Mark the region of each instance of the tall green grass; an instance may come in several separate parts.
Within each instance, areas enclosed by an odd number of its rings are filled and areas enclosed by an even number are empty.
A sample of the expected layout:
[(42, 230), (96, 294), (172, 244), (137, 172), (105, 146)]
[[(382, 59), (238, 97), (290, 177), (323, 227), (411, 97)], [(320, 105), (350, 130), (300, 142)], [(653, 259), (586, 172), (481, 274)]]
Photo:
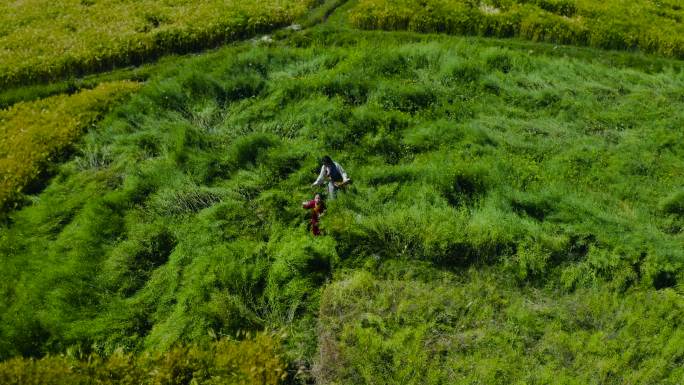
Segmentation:
[(326, 288), (321, 297), (319, 349), (314, 368), (319, 383), (432, 384), (450, 383), (523, 384), (623, 384), (627, 383), (678, 384), (684, 377), (684, 370), (677, 363), (684, 355), (682, 331), (662, 319), (679, 320), (684, 316), (681, 295), (671, 290), (652, 292), (630, 292), (619, 295), (592, 288), (580, 289), (573, 293), (550, 296), (542, 291), (512, 286), (506, 278), (488, 270), (471, 269), (456, 275), (429, 268), (394, 264), (384, 267), (380, 274), (362, 270), (343, 276)]
[[(74, 159), (62, 165), (49, 187), (32, 197), (33, 204), (11, 214), (0, 232), (0, 357), (34, 356), (74, 349), (108, 356), (119, 349), (135, 352), (169, 351), (173, 346), (210, 341), (212, 336), (271, 327), (286, 331), (287, 360), (302, 369), (294, 380), (308, 381), (306, 372), (326, 381), (397, 382), (434, 357), (471, 359), (458, 378), (542, 382), (562, 366), (564, 378), (607, 383), (641, 379), (678, 381), (682, 374), (665, 361), (679, 351), (665, 337), (678, 341), (683, 273), (681, 197), (684, 147), (682, 137), (684, 73), (671, 68), (645, 71), (639, 66), (618, 68), (581, 59), (534, 55), (516, 45), (496, 47), (472, 38), (440, 37), (428, 42), (421, 35), (338, 32), (320, 28), (294, 35), (287, 43), (299, 47), (238, 45), (209, 55), (168, 63), (130, 101), (114, 110), (82, 139)], [(321, 155), (328, 153), (343, 165), (355, 183), (330, 203), (322, 222), (324, 237), (311, 238), (301, 201), (311, 197)], [(445, 338), (462, 338), (476, 353), (422, 350), (423, 317), (433, 325), (458, 323), (458, 313), (444, 321), (432, 321), (463, 309), (474, 294), (482, 298), (472, 309), (483, 313), (462, 332), (448, 329)], [(446, 274), (454, 280), (408, 288), (404, 320), (396, 317), (384, 289), (404, 295), (394, 284), (411, 287), (412, 272), (394, 278), (382, 274), (390, 265), (404, 271), (415, 265), (427, 265), (431, 282)], [(326, 341), (349, 343), (342, 372), (309, 372)], [(375, 287), (352, 304), (342, 271), (362, 268), (378, 276), (361, 280)], [(623, 311), (649, 315), (647, 301), (666, 300), (645, 323), (673, 331), (649, 340)], [(651, 344), (632, 362), (615, 356), (632, 350), (618, 346), (620, 340)], [(535, 295), (558, 304), (541, 311), (523, 301)], [(534, 379), (504, 363), (509, 357), (524, 368), (543, 368)], [(355, 344), (371, 340), (367, 361), (359, 361)], [(434, 381), (450, 382), (451, 374), (429, 365)], [(565, 365), (566, 352), (590, 357)], [(363, 306), (391, 310), (379, 314), (364, 316)], [(491, 278), (463, 273), (479, 269), (493, 272)], [(491, 320), (506, 328), (489, 336)], [(585, 331), (582, 322), (607, 322)], [(548, 338), (545, 344), (526, 340)], [(539, 355), (528, 357), (526, 347)], [(560, 330), (557, 321), (571, 326)], [(613, 340), (612, 332), (625, 334)]]

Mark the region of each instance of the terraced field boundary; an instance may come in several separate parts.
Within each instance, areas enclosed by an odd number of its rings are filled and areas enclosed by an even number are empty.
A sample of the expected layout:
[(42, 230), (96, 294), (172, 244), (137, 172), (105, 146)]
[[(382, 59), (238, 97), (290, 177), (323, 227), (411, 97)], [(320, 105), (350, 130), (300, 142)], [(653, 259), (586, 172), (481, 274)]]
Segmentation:
[(460, 0), (427, 0), (419, 2), (408, 0), (359, 0), (349, 15), (352, 25), (363, 29), (404, 30), (419, 32), (440, 32), (452, 34), (523, 38), (536, 41), (588, 46), (605, 49), (636, 50), (680, 59), (684, 58), (684, 10), (681, 3), (673, 0), (656, 1), (635, 1), (627, 2), (615, 0), (600, 1), (584, 0), (494, 0), (482, 1)]
[(116, 102), (126, 95), (140, 87), (139, 83), (128, 81), (102, 83), (92, 90), (88, 90), (72, 95), (58, 95), (32, 102), (17, 103), (9, 109), (0, 111), (0, 175), (0, 208), (6, 208), (17, 201), (23, 191), (32, 183), (39, 179), (46, 165), (54, 161), (54, 157), (59, 157), (79, 136)]
[(129, 65), (138, 65), (172, 53), (185, 53), (198, 51), (272, 30), (289, 24), (318, 4), (320, 0), (260, 0), (247, 2), (234, 0), (228, 1), (210, 0), (197, 5), (193, 2), (179, 2), (161, 3), (148, 0), (135, 2), (97, 1), (62, 1), (31, 0), (0, 5), (0, 86), (24, 85), (56, 80), (71, 75), (79, 76)]

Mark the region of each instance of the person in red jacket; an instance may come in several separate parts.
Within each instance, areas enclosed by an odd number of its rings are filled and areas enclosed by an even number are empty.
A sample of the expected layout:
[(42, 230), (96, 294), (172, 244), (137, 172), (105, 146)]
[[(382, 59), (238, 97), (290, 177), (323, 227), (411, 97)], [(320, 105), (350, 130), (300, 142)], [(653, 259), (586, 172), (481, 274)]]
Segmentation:
[(320, 217), (324, 213), (325, 209), (325, 204), (322, 196), (320, 193), (316, 193), (313, 200), (307, 201), (302, 204), (303, 208), (312, 210), (311, 219), (310, 221), (312, 234), (316, 236), (322, 235), (319, 227)]

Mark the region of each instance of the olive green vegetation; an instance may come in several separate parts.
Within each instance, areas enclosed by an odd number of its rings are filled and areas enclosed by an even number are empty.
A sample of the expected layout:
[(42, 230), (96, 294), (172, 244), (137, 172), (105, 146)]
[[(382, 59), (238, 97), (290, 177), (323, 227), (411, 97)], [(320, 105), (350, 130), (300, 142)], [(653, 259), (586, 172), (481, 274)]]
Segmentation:
[(680, 0), (635, 0), (631, 1), (613, 0), (430, 0), (419, 1), (408, 0), (359, 0), (351, 13), (351, 20), (356, 26), (367, 29), (406, 30), (422, 32), (444, 32), (454, 34), (471, 34), (484, 36), (519, 37), (526, 39), (564, 44), (587, 45), (600, 48), (638, 50), (683, 59), (684, 54), (684, 6)]
[(14, 358), (0, 363), (0, 383), (7, 385), (150, 385), (191, 384), (217, 385), (222, 384), (241, 385), (254, 384), (277, 385), (287, 378), (286, 365), (281, 356), (282, 349), (277, 335), (266, 333), (260, 333), (253, 337), (249, 336), (238, 341), (225, 338), (200, 346), (177, 346), (164, 353), (139, 355), (130, 354), (119, 350), (106, 358), (92, 354), (85, 357), (78, 357), (72, 353), (71, 355), (47, 356), (36, 360), (19, 358)]
[[(382, 383), (640, 383), (677, 384), (684, 380), (682, 339), (684, 259), (684, 131), (684, 73), (677, 62), (586, 49), (578, 55), (532, 52), (526, 44), (485, 39), (337, 30), (335, 14), (326, 25), (302, 32), (283, 32), (274, 45), (243, 44), (198, 57), (166, 62), (136, 95), (112, 111), (76, 145), (76, 157), (62, 165), (45, 190), (31, 198), (32, 204), (11, 213), (0, 231), (0, 359), (72, 351), (109, 356), (121, 351), (156, 355), (190, 344), (208, 344), (218, 336), (266, 328), (284, 331), (284, 358), (295, 373), (288, 380), (337, 384)], [(321, 237), (313, 238), (306, 228), (308, 213), (299, 206), (311, 196), (320, 156), (327, 153), (340, 162), (355, 180), (351, 188), (329, 203)], [(604, 56), (624, 64), (618, 68), (604, 64)]]
[(74, 95), (57, 95), (35, 101), (18, 103), (5, 110), (0, 110), (0, 177), (0, 208), (9, 207), (18, 201), (25, 190), (31, 190), (31, 184), (40, 185), (40, 181), (45, 178), (48, 169), (69, 151), (69, 146), (79, 138), (85, 130), (99, 119), (110, 108), (128, 94), (140, 88), (140, 84), (128, 81), (102, 83), (92, 90), (85, 90)]
[(133, 64), (138, 65), (167, 54), (197, 51), (203, 48), (213, 47), (287, 25), (317, 4), (317, 0), (257, 0), (253, 1), (213, 0), (194, 2), (182, 0), (157, 1), (71, 0), (26, 0), (0, 3), (0, 86), (17, 85), (60, 79), (65, 76), (96, 72)]
[(79, 78), (68, 78), (54, 82), (10, 87), (4, 88), (0, 90), (0, 109), (7, 109), (20, 102), (27, 102), (45, 98), (62, 94), (74, 94), (81, 91), (96, 88), (99, 84), (120, 81), (124, 80), (142, 82), (148, 79), (155, 71), (156, 65), (164, 65), (165, 62), (172, 60), (177, 60), (177, 56), (170, 55), (160, 59), (157, 63), (150, 63), (134, 67), (130, 67), (102, 73), (89, 75)]

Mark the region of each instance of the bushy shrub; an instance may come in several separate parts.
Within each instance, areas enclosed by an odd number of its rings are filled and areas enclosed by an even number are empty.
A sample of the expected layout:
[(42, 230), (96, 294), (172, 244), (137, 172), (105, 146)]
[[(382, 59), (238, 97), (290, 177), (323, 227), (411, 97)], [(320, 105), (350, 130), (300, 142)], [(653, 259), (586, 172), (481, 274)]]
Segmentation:
[(262, 156), (265, 150), (277, 144), (277, 139), (271, 135), (258, 133), (247, 136), (241, 137), (232, 144), (230, 152), (231, 163), (233, 163), (235, 168), (244, 168), (248, 166), (254, 166), (259, 158)]
[(446, 198), (452, 205), (456, 206), (460, 204), (482, 196), (486, 192), (487, 184), (487, 171), (484, 167), (480, 166), (475, 168), (464, 168), (453, 170), (452, 183), (446, 185), (443, 192)]
[(377, 106), (373, 106), (368, 104), (353, 110), (351, 115), (348, 120), (348, 125), (352, 135), (357, 138), (367, 134), (372, 134), (381, 131), (392, 134), (395, 133), (408, 126), (410, 120), (406, 115), (395, 111), (386, 111)]
[(451, 85), (460, 83), (465, 84), (472, 84), (477, 82), (483, 74), (481, 64), (465, 58), (454, 58), (445, 63), (443, 69), (443, 73), (444, 73), (442, 82), (447, 85)]
[(494, 52), (485, 58), (486, 65), (491, 69), (500, 71), (504, 73), (507, 73), (511, 71), (513, 67), (512, 61), (510, 55), (505, 52)]
[(128, 240), (119, 244), (105, 263), (103, 269), (104, 275), (107, 279), (105, 284), (125, 296), (129, 296), (142, 287), (156, 268), (166, 263), (177, 242), (174, 236), (169, 230), (158, 224), (150, 225), (141, 223), (136, 230), (130, 234)]
[(403, 112), (414, 113), (420, 110), (428, 108), (436, 102), (437, 98), (433, 91), (424, 86), (387, 83), (375, 93), (376, 102), (386, 110), (397, 110)]
[(660, 202), (660, 210), (665, 213), (669, 214), (684, 215), (684, 190), (680, 190), (673, 193), (669, 196)]
[(287, 324), (292, 323), (296, 315), (305, 311), (309, 303), (315, 303), (318, 294), (315, 289), (329, 278), (333, 267), (337, 262), (337, 254), (331, 239), (327, 239), (317, 242), (306, 235), (287, 235), (283, 238), (270, 239), (268, 254), (273, 258), (273, 262), (269, 269), (267, 285), (265, 289), (265, 293), (270, 309), (270, 317), (278, 322)]
[(321, 92), (329, 97), (339, 96), (347, 103), (354, 105), (359, 105), (365, 103), (368, 97), (369, 91), (369, 84), (362, 78), (354, 78), (347, 75), (339, 74), (335, 74), (328, 78), (322, 79), (318, 87)]

